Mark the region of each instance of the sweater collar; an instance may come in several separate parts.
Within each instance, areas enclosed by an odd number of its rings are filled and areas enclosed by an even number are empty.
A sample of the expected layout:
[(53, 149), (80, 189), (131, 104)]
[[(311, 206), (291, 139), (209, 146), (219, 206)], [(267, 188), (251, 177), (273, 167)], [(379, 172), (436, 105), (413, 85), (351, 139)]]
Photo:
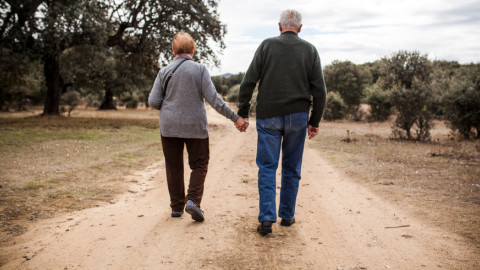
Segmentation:
[(184, 53), (186, 54), (177, 54), (174, 59), (185, 58), (191, 60), (193, 60), (192, 56), (190, 54)]
[(281, 35), (285, 35), (298, 36), (298, 34), (292, 31), (287, 31), (282, 33), (281, 34)]

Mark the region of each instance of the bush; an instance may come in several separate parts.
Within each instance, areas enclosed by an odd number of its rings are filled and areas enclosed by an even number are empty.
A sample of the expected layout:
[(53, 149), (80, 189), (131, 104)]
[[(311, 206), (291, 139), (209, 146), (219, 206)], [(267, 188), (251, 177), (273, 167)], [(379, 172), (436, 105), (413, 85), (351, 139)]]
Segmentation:
[(369, 120), (374, 121), (383, 121), (387, 120), (391, 113), (391, 105), (389, 101), (389, 97), (387, 92), (383, 91), (375, 84), (374, 84), (366, 88), (364, 102), (370, 106), (370, 113)]
[(466, 74), (462, 75), (453, 84), (450, 92), (443, 97), (443, 101), (445, 113), (445, 117), (449, 123), (450, 128), (454, 131), (458, 131), (463, 137), (468, 138), (473, 137), (480, 138), (480, 83), (479, 78), (480, 70), (479, 65)]
[(345, 103), (339, 93), (335, 92), (328, 92), (327, 97), (327, 105), (325, 110), (324, 117), (327, 120), (332, 120), (341, 119), (345, 117), (346, 108)]
[(325, 81), (329, 91), (332, 92), (338, 92), (348, 109), (348, 114), (354, 115), (357, 111), (363, 96), (363, 89), (365, 85), (371, 82), (372, 76), (366, 68), (356, 65), (349, 61), (340, 61), (334, 60), (332, 64), (325, 67), (324, 71)]
[(125, 107), (131, 109), (135, 109), (137, 108), (140, 101), (140, 98), (137, 92), (129, 91), (130, 92), (125, 92), (121, 93), (120, 98), (122, 105), (125, 105)]
[(393, 134), (395, 138), (402, 139), (412, 139), (411, 129), (414, 128), (416, 135), (416, 140), (425, 141), (430, 139), (430, 130), (433, 126), (432, 119), (432, 114), (428, 107), (431, 105), (432, 97), (430, 89), (429, 90), (430, 85), (418, 81), (413, 84), (411, 89), (399, 88), (393, 89), (390, 95), (390, 102), (395, 107), (398, 112), (393, 128)]
[(230, 102), (238, 102), (239, 91), (240, 89), (240, 84), (238, 84), (233, 86), (229, 89), (226, 99)]
[(256, 113), (257, 98), (258, 94), (258, 83), (252, 95), (251, 104), (249, 113), (251, 114), (249, 115), (255, 115)]
[(392, 128), (394, 137), (401, 138), (412, 139), (411, 128), (414, 127), (416, 131), (416, 139), (424, 141), (429, 139), (432, 126), (432, 115), (431, 110), (433, 102), (432, 79), (432, 65), (426, 55), (421, 55), (417, 52), (400, 51), (393, 54), (388, 58), (383, 58), (381, 63), (381, 76), (379, 77), (378, 84), (382, 90), (389, 92), (389, 100), (398, 112), (396, 120)]
[(64, 105), (68, 106), (68, 109), (62, 109), (62, 111), (64, 110), (68, 113), (69, 118), (72, 111), (79, 105), (81, 100), (81, 96), (79, 92), (75, 91), (70, 91), (63, 94), (62, 93), (61, 100), (61, 104)]

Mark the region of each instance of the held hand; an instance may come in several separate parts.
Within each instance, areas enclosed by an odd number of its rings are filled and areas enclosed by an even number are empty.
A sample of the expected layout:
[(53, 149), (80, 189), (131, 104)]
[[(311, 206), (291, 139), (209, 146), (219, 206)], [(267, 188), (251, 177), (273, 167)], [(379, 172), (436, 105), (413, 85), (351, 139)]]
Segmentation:
[(318, 127), (314, 127), (310, 125), (308, 125), (308, 133), (309, 139), (311, 139), (315, 137), (319, 133), (319, 129)]
[(248, 124), (248, 119), (245, 119), (241, 117), (239, 117), (235, 123), (235, 127), (241, 132), (245, 132), (248, 127), (249, 123)]

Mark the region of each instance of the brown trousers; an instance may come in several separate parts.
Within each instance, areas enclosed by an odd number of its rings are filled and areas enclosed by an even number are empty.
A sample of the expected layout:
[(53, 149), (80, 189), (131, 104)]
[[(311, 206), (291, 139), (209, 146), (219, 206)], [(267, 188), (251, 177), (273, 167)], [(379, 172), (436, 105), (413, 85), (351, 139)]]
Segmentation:
[[(170, 196), (172, 211), (183, 211), (186, 201), (191, 200), (200, 207), (204, 189), (204, 184), (208, 168), (209, 156), (209, 139), (195, 139), (168, 137), (161, 137), (163, 150), (165, 158), (166, 171), (168, 188)], [(184, 149), (184, 145), (186, 145), (188, 156), (188, 161), (191, 171), (188, 189), (186, 198), (185, 196), (184, 175), (184, 164), (183, 159)]]

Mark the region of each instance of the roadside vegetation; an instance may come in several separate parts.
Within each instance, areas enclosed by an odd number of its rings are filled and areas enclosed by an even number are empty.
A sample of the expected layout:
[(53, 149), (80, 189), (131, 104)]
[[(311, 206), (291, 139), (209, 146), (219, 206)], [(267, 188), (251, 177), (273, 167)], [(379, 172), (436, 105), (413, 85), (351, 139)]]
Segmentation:
[(0, 242), (25, 231), (28, 222), (41, 218), (51, 217), (59, 213), (78, 210), (110, 202), (119, 192), (125, 192), (129, 183), (124, 182), (124, 177), (136, 170), (141, 170), (161, 158), (161, 149), (157, 119), (121, 119), (115, 118), (43, 117), (36, 116), (23, 118), (0, 118), (0, 199)]
[[(323, 68), (327, 90), (327, 104), (324, 120), (337, 120), (344, 119), (356, 121), (381, 122), (393, 117), (390, 134), (392, 138), (428, 142), (432, 141), (431, 132), (434, 120), (444, 120), (455, 136), (466, 138), (480, 138), (480, 64), (468, 64), (462, 65), (457, 62), (441, 61), (430, 61), (427, 56), (415, 51), (398, 51), (375, 62), (358, 65), (348, 61), (334, 61)], [(238, 93), (240, 84), (244, 74), (240, 73), (236, 75), (216, 76), (212, 78), (218, 92), (223, 95), (231, 102), (238, 102)], [(255, 92), (252, 101), (252, 116), (255, 110)]]
[(402, 208), (414, 211), (420, 219), (439, 227), (456, 233), (464, 237), (480, 248), (480, 173), (480, 140), (474, 140), (456, 139), (450, 135), (450, 131), (443, 122), (435, 121), (435, 127), (432, 131), (432, 142), (428, 143), (408, 140), (391, 139), (390, 126), (394, 120), (388, 122), (380, 123), (369, 123), (349, 121), (321, 122), (320, 127), (320, 136), (314, 140), (310, 141), (310, 145), (319, 150), (322, 156), (350, 178), (361, 184), (366, 185), (394, 204), (399, 204)]

